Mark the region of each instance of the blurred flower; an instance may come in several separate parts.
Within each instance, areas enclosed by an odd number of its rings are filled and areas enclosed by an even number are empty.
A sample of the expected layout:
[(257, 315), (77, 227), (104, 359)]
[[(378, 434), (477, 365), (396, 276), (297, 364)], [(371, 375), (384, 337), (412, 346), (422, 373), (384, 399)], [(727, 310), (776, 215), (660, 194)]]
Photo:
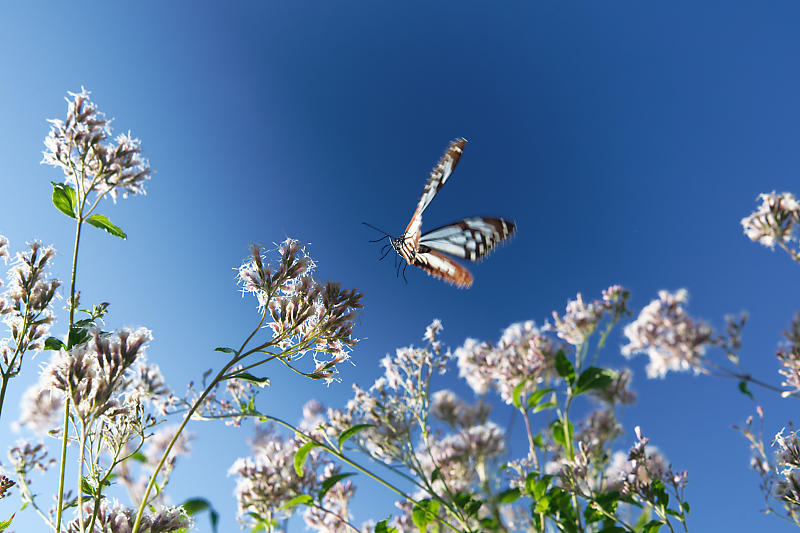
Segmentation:
[(464, 378), (476, 394), (484, 394), (490, 388), (496, 389), (507, 404), (512, 404), (513, 391), (521, 382), (526, 382), (526, 393), (537, 389), (537, 384), (554, 375), (553, 364), (557, 352), (563, 348), (561, 344), (549, 337), (532, 322), (511, 324), (504, 332), (496, 347), (488, 343), (481, 343), (474, 339), (467, 339), (462, 347), (455, 351), (460, 376)]
[(800, 392), (800, 313), (797, 313), (792, 320), (791, 328), (783, 333), (786, 340), (786, 344), (778, 350), (776, 355), (781, 363), (782, 367), (778, 372), (786, 378), (782, 385), (789, 388), (781, 394), (785, 397)]
[[(355, 487), (350, 480), (341, 480), (335, 484), (327, 491), (321, 503), (321, 507), (306, 507), (303, 513), (303, 518), (307, 528), (320, 533), (343, 533), (353, 531), (347, 521), (350, 519), (349, 504), (355, 492)], [(325, 480), (340, 473), (340, 468), (333, 463), (328, 463), (321, 471), (318, 480), (320, 484)]]
[(60, 432), (62, 423), (64, 404), (64, 393), (38, 382), (29, 387), (23, 394), (20, 404), (21, 414), (15, 425), (19, 427), (25, 427), (38, 435), (52, 434)]
[[(183, 507), (167, 507), (163, 506), (150, 513), (143, 515), (138, 531), (142, 533), (165, 533), (181, 531), (188, 531), (193, 525), (192, 519), (187, 516)], [(91, 531), (87, 529), (87, 533), (131, 533), (135, 522), (136, 511), (123, 506), (115, 501), (111, 503), (104, 499), (99, 507), (95, 524)], [(68, 533), (77, 533), (81, 530), (79, 518), (75, 518), (67, 526)], [(84, 508), (85, 515), (92, 516), (95, 511), (91, 503)], [(88, 525), (89, 519), (84, 517), (85, 525)]]
[[(793, 234), (795, 225), (800, 221), (800, 205), (792, 194), (785, 192), (777, 195), (774, 191), (768, 194), (760, 194), (759, 198), (762, 203), (756, 211), (741, 220), (744, 232), (748, 238), (770, 248), (774, 248), (776, 243), (784, 247), (795, 238)], [(797, 252), (792, 252), (793, 257), (797, 259)]]
[(663, 290), (658, 293), (659, 298), (643, 308), (636, 320), (625, 327), (624, 332), (630, 343), (622, 348), (622, 352), (627, 358), (637, 353), (647, 353), (650, 359), (646, 370), (648, 378), (664, 377), (668, 371), (684, 371), (692, 368), (698, 373), (703, 371), (703, 358), (707, 345), (713, 341), (711, 328), (706, 323), (692, 319), (686, 312), (683, 306), (688, 300), (688, 293), (684, 288), (674, 293)]
[[(434, 491), (441, 495), (447, 495), (449, 491), (456, 492), (466, 492), (475, 481), (485, 477), (487, 462), (495, 458), (505, 451), (505, 432), (492, 422), (486, 422), (440, 438), (430, 438), (427, 445), (423, 443), (418, 444), (417, 460), (429, 479), (435, 469), (439, 469), (439, 475), (433, 483)], [(427, 493), (420, 493), (421, 498)]]
[(473, 405), (468, 404), (456, 396), (452, 391), (445, 389), (433, 393), (431, 401), (430, 414), (436, 418), (446, 423), (454, 429), (460, 429), (485, 423), (488, 419), (491, 409), (490, 405), (482, 401), (480, 401)]
[(129, 195), (145, 194), (144, 183), (150, 176), (149, 162), (141, 156), (140, 141), (129, 134), (118, 135), (113, 142), (107, 142), (111, 134), (110, 123), (89, 98), (90, 93), (83, 88), (80, 93), (69, 92), (67, 117), (65, 121), (55, 119), (49, 120), (51, 127), (45, 143), (42, 163), (61, 168), (66, 176), (66, 181), (77, 189), (80, 198), (94, 192), (100, 197), (108, 193), (115, 202), (120, 193), (124, 199)]
[(48, 459), (46, 447), (42, 443), (34, 444), (23, 440), (18, 442), (15, 446), (9, 449), (8, 454), (9, 460), (12, 464), (19, 479), (24, 480), (25, 484), (29, 485), (31, 481), (28, 476), (34, 470), (38, 470), (43, 473), (46, 472), (49, 466), (55, 463), (55, 459)]
[(633, 378), (633, 373), (629, 368), (624, 368), (618, 372), (618, 376), (607, 386), (601, 389), (592, 390), (590, 394), (594, 397), (610, 405), (623, 404), (633, 404), (636, 400), (636, 395), (631, 387), (631, 383)]
[(311, 493), (318, 488), (318, 479), (315, 472), (320, 465), (319, 453), (313, 450), (308, 457), (301, 476), (297, 475), (294, 466), (294, 456), (301, 443), (293, 439), (287, 440), (270, 430), (262, 432), (253, 447), (254, 457), (240, 458), (236, 460), (229, 470), (229, 474), (237, 476), (235, 492), (240, 519), (244, 521), (253, 514), (268, 522), (289, 517), (291, 511), (280, 508), (296, 496)]

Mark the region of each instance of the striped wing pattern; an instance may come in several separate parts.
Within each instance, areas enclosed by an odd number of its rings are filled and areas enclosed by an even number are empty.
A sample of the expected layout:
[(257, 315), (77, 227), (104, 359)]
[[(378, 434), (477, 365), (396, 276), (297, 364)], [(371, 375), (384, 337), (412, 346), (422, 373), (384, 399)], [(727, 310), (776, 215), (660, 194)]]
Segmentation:
[(409, 264), (423, 269), (430, 275), (444, 280), (461, 288), (469, 288), (473, 282), (472, 274), (449, 255), (472, 261), (477, 261), (484, 257), (497, 245), (511, 236), (517, 228), (513, 222), (499, 218), (475, 216), (437, 228), (421, 235), (422, 214), (452, 173), (461, 156), (467, 140), (460, 138), (451, 142), (447, 150), (431, 173), (416, 209), (404, 233), (390, 242), (399, 255)]
[(495, 246), (510, 236), (515, 231), (515, 223), (498, 218), (486, 217), (470, 217), (454, 223), (438, 228), (426, 233), (420, 237), (419, 245), (420, 251), (425, 247), (442, 252), (471, 261), (476, 261), (487, 255)]
[(451, 175), (460, 158), (467, 140), (460, 138), (451, 142), (447, 150), (432, 171), (421, 196), (416, 209), (404, 233), (405, 237), (401, 255), (410, 263), (419, 242), (422, 219), (422, 214), (427, 207)]

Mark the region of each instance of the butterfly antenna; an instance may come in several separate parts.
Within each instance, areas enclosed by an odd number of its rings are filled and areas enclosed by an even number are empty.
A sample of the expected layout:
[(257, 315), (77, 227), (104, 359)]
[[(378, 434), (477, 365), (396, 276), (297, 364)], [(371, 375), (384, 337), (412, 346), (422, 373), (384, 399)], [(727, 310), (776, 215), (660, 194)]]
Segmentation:
[(381, 233), (383, 233), (383, 237), (380, 238), (375, 240), (371, 240), (368, 242), (379, 242), (384, 239), (387, 238), (392, 239), (392, 235), (385, 231), (377, 227), (366, 222), (362, 222), (362, 224), (367, 226)]

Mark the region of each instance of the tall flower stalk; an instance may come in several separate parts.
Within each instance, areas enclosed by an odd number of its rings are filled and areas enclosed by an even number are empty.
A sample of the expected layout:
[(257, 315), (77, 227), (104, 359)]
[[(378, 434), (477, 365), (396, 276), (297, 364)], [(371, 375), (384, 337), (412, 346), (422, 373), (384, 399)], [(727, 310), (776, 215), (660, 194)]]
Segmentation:
[[(249, 257), (239, 269), (239, 281), (243, 292), (251, 293), (257, 297), (260, 319), (256, 326), (237, 349), (217, 348), (221, 352), (231, 354), (230, 358), (197, 396), (186, 401), (187, 411), (156, 466), (146, 487), (137, 512), (132, 533), (138, 532), (158, 474), (191, 418), (204, 418), (204, 413), (216, 413), (219, 407), (215, 391), (223, 382), (230, 382), (229, 387), (239, 387), (238, 382), (263, 386), (269, 382), (250, 373), (262, 365), (274, 360), (280, 362), (293, 371), (313, 380), (334, 381), (338, 372), (337, 365), (349, 359), (349, 349), (358, 342), (351, 335), (362, 295), (355, 290), (342, 290), (338, 282), (321, 283), (313, 277), (314, 263), (297, 241), (288, 238), (279, 248), (280, 259), (277, 265), (271, 265), (260, 247), (253, 246)], [(313, 358), (314, 368), (310, 371), (303, 371), (296, 363), (305, 356)], [(239, 415), (246, 416), (254, 407), (248, 407)], [(265, 339), (259, 334), (266, 330), (270, 333)]]
[[(81, 233), (84, 222), (100, 228), (117, 237), (126, 238), (125, 233), (105, 216), (94, 212), (101, 199), (109, 195), (115, 202), (118, 197), (145, 193), (144, 184), (150, 174), (149, 162), (141, 157), (140, 141), (123, 133), (111, 141), (109, 122), (90, 99), (88, 91), (82, 90), (78, 93), (69, 93), (66, 120), (52, 119), (49, 135), (46, 137), (42, 163), (62, 169), (65, 177), (65, 183), (53, 183), (53, 202), (56, 208), (76, 222), (68, 304), (69, 316), (67, 340), (59, 348), (68, 352), (85, 340), (80, 328), (76, 329), (75, 313), (80, 299), (76, 284)], [(71, 397), (67, 393), (64, 408), (57, 511), (55, 530), (60, 531), (62, 519), (66, 452), (69, 428)]]

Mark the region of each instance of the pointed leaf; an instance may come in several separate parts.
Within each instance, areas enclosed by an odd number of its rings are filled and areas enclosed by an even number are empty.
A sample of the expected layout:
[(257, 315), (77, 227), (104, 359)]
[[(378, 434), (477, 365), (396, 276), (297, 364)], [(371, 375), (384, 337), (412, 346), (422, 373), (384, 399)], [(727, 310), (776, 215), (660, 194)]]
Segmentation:
[(224, 379), (241, 379), (257, 386), (263, 388), (270, 386), (270, 379), (266, 377), (262, 377), (260, 378), (246, 372), (239, 372), (239, 373), (223, 378)]
[(388, 519), (384, 519), (376, 524), (374, 529), (374, 533), (397, 533), (397, 528), (392, 527), (388, 526)]
[(76, 212), (77, 196), (75, 190), (70, 186), (66, 184), (58, 184), (54, 182), (50, 182), (53, 186), (52, 199), (53, 205), (60, 211), (71, 218), (76, 219)]
[(528, 407), (534, 407), (540, 402), (544, 395), (554, 390), (551, 388), (545, 388), (543, 389), (539, 389), (533, 392), (528, 398)]
[(612, 370), (595, 367), (589, 367), (578, 377), (576, 388), (576, 394), (581, 394), (591, 390), (604, 388), (611, 384), (613, 380), (618, 378), (618, 374)]
[(218, 347), (213, 350), (216, 351), (221, 352), (234, 354), (237, 353), (234, 349), (226, 347)]
[(321, 502), (329, 490), (337, 483), (343, 479), (355, 475), (355, 473), (342, 473), (340, 474), (334, 475), (327, 478), (321, 483), (321, 488), (318, 494), (318, 501)]
[(498, 501), (502, 504), (508, 504), (513, 502), (520, 498), (521, 492), (519, 488), (510, 488), (505, 490), (498, 495)]
[(44, 347), (45, 350), (60, 350), (66, 347), (65, 346), (64, 343), (59, 339), (55, 337), (49, 337), (45, 340)]
[(341, 451), (343, 445), (348, 439), (367, 428), (374, 426), (371, 424), (357, 424), (343, 431), (340, 435), (338, 439), (338, 446)]
[(514, 406), (518, 409), (522, 408), (521, 400), (520, 396), (526, 385), (527, 381), (528, 380), (524, 380), (516, 386), (513, 390), (512, 395), (512, 401)]
[(86, 222), (93, 226), (97, 227), (104, 230), (114, 236), (124, 239), (128, 237), (122, 229), (112, 223), (106, 216), (99, 214), (90, 215), (86, 220)]
[(749, 396), (754, 401), (754, 397), (750, 390), (748, 389), (746, 381), (740, 381), (738, 385), (739, 391), (743, 394)]
[(294, 457), (294, 465), (295, 471), (299, 478), (303, 476), (303, 466), (311, 450), (319, 445), (318, 443), (311, 441), (306, 443), (297, 450)]
[(16, 513), (15, 513), (11, 515), (11, 517), (6, 521), (0, 521), (0, 531), (3, 531), (8, 528), (11, 524), (14, 518)]
[(209, 501), (205, 499), (201, 498), (193, 498), (185, 501), (181, 505), (189, 516), (193, 515), (210, 508), (211, 506)]
[(575, 378), (575, 371), (573, 366), (566, 356), (563, 350), (559, 350), (556, 355), (555, 362), (555, 366), (558, 373), (568, 384), (573, 385)]
[(308, 505), (312, 503), (314, 499), (309, 495), (303, 494), (295, 497), (280, 507), (281, 510), (291, 510), (300, 505)]

